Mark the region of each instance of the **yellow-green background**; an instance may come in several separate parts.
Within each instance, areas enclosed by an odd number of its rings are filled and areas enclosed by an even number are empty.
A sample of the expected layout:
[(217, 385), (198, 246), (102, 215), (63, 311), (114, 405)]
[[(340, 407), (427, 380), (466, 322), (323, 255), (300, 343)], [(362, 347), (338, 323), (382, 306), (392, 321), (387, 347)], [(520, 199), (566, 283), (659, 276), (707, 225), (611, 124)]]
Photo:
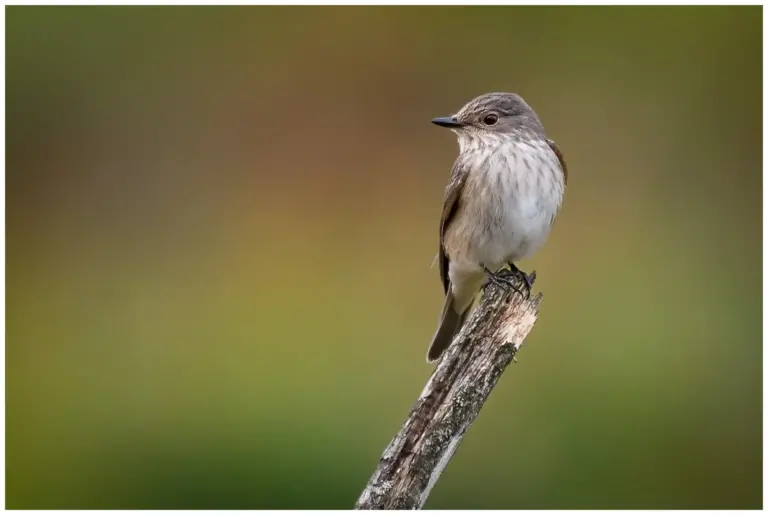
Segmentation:
[(570, 176), (564, 205), (547, 246), (521, 268), (539, 272), (537, 287), (545, 296), (539, 321), (516, 364), (508, 369), (428, 500), (426, 508), (756, 508), (762, 505), (761, 190), (761, 8), (565, 7), (68, 8), (18, 7), (6, 9), (7, 209), (7, 504), (13, 508), (350, 508), (432, 371), (424, 359), (443, 299), (434, 259), (443, 189), (458, 148), (453, 135), (428, 123), (485, 91), (517, 91), (534, 107), (568, 159)]

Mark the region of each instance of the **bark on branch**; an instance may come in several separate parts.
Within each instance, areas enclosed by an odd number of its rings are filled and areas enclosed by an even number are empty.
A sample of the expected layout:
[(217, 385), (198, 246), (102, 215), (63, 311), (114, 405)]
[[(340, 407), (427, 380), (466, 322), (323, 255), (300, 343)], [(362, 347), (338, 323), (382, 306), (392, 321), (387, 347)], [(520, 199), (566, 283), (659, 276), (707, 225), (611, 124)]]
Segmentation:
[(513, 359), (536, 322), (541, 295), (527, 299), (496, 286), (489, 286), (474, 313), (441, 359), (401, 429), (384, 451), (377, 468), (356, 504), (355, 509), (419, 509), (423, 507), (432, 489), (503, 372)]

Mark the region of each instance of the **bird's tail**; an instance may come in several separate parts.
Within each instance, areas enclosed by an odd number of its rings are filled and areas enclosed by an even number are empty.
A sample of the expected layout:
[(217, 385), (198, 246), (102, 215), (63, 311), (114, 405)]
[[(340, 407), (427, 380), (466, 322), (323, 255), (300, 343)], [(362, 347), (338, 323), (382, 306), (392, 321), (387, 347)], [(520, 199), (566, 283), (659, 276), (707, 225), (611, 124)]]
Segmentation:
[(460, 330), (469, 309), (465, 309), (463, 313), (458, 313), (455, 308), (454, 296), (450, 288), (449, 288), (441, 315), (438, 328), (434, 335), (427, 354), (427, 362), (432, 363), (436, 361), (452, 342), (454, 337)]

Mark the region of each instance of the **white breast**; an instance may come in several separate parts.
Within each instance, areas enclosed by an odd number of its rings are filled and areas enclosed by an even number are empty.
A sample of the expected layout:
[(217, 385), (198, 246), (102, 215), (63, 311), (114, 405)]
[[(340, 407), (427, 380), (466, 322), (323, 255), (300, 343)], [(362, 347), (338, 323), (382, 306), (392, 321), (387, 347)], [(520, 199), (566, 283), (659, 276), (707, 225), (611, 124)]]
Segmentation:
[(459, 139), (470, 172), (462, 195), (463, 209), (457, 214), (463, 218), (459, 223), (465, 242), (463, 255), (454, 256), (462, 262), (455, 265), (477, 267), (481, 263), (490, 268), (498, 268), (508, 262), (514, 262), (529, 256), (538, 250), (546, 240), (562, 201), (564, 189), (564, 176), (557, 156), (544, 140), (529, 140), (489, 134), (481, 137)]

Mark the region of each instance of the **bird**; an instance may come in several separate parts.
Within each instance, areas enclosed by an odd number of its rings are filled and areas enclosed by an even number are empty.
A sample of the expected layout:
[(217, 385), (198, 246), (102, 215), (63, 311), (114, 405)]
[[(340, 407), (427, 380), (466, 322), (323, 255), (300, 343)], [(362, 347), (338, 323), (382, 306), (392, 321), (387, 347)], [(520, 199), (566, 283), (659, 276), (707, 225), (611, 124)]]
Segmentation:
[(427, 353), (427, 363), (435, 363), (450, 345), (469, 315), (473, 301), (482, 288), (489, 283), (504, 285), (517, 289), (511, 279), (517, 276), (526, 291), (519, 293), (529, 296), (535, 275), (522, 272), (514, 263), (530, 256), (540, 249), (547, 239), (562, 205), (568, 172), (564, 156), (557, 144), (548, 137), (537, 114), (519, 94), (495, 92), (481, 95), (471, 100), (452, 116), (434, 118), (431, 123), (451, 130), (458, 138), (459, 154), (454, 163), (446, 190), (441, 214), (438, 262), (445, 298), (438, 325)]

